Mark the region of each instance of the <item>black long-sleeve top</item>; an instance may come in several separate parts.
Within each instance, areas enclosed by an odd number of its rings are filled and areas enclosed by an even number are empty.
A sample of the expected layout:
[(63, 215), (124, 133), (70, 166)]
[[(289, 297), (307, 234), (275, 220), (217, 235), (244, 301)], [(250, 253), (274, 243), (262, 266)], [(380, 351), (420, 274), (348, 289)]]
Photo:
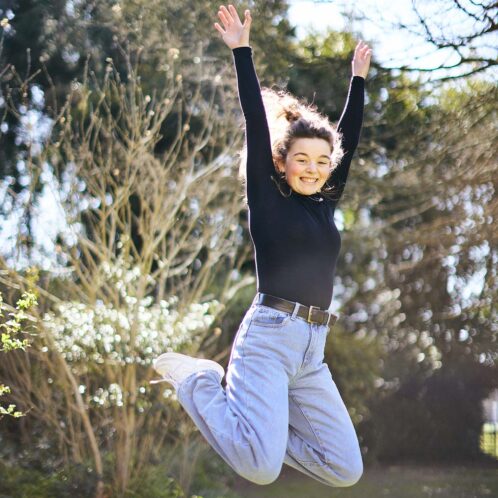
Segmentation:
[[(332, 299), (335, 268), (341, 245), (341, 238), (334, 221), (334, 213), (338, 199), (332, 201), (323, 197), (322, 203), (315, 200), (317, 195), (309, 196), (293, 192), (288, 198), (282, 195), (271, 177), (276, 175), (272, 154), (270, 135), (259, 84), (252, 59), (252, 47), (245, 46), (232, 49), (236, 71), (240, 103), (245, 118), (247, 151), (247, 195), (249, 211), (249, 230), (254, 245), (258, 291), (307, 305), (328, 309)], [(337, 129), (342, 135), (342, 144), (345, 154), (327, 182), (331, 185), (335, 185), (342, 191), (346, 182), (352, 157), (358, 143), (362, 124), (364, 101), (364, 77), (352, 76), (346, 104)]]

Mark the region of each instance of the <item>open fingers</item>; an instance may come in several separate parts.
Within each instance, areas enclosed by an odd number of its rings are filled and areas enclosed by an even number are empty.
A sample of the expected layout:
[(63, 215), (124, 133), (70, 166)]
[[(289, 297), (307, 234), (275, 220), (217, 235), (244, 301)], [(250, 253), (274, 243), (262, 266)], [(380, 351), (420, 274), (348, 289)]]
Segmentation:
[(360, 56), (361, 58), (365, 58), (371, 55), (372, 51), (370, 47), (362, 40), (360, 40), (355, 49), (355, 56)]
[(361, 54), (363, 58), (367, 58), (371, 56), (372, 52), (372, 51), (367, 45), (364, 50), (362, 50)]
[[(235, 20), (232, 14), (233, 14), (233, 6), (229, 6), (228, 10), (224, 5), (221, 5), (219, 11), (225, 18), (227, 23), (230, 24), (235, 22)], [(238, 17), (236, 13), (235, 11), (236, 18), (237, 17)], [(232, 7), (232, 9), (229, 8)]]
[(225, 10), (227, 9), (222, 10), (221, 6), (220, 9), (218, 12), (218, 16), (219, 18), (223, 24), (224, 28), (226, 29), (229, 27), (230, 23), (231, 15), (230, 18), (227, 16), (228, 11)]
[(227, 32), (226, 31), (225, 32), (218, 23), (214, 23), (214, 26), (221, 35), (223, 35)]
[(363, 50), (366, 46), (367, 47), (369, 46), (362, 40), (360, 40), (357, 44), (355, 48), (355, 52)]
[(241, 22), (238, 14), (237, 11), (233, 5), (229, 4), (228, 9), (232, 17), (233, 21), (238, 21), (239, 23)]

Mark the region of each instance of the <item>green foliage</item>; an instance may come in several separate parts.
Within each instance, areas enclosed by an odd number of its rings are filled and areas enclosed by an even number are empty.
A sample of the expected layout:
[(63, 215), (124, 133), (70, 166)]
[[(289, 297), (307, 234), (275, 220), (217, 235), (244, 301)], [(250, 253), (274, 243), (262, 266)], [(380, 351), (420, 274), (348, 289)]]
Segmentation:
[[(4, 322), (0, 324), (1, 335), (0, 344), (0, 353), (7, 353), (18, 349), (25, 350), (29, 343), (28, 339), (19, 338), (19, 334), (26, 333), (22, 330), (26, 328), (24, 324), (27, 318), (27, 312), (38, 304), (36, 291), (34, 289), (34, 283), (38, 277), (36, 270), (29, 270), (28, 277), (29, 290), (23, 293), (20, 299), (17, 301), (15, 311), (7, 314), (8, 319), (5, 321), (5, 312), (7, 308), (4, 303), (2, 294), (0, 292), (0, 321)], [(24, 414), (17, 410), (15, 404), (9, 404), (7, 407), (0, 405), (0, 416), (9, 415), (19, 419)], [(0, 397), (10, 393), (10, 387), (0, 384)]]
[[(14, 418), (18, 418), (24, 415), (23, 414), (22, 412), (16, 410), (16, 408), (15, 404), (10, 404), (6, 407), (0, 405), (0, 416), (7, 415), (13, 416)], [(9, 387), (2, 384), (0, 384), (0, 397), (11, 392)]]
[[(135, 479), (130, 485), (125, 495), (128, 498), (154, 497), (155, 498), (186, 498), (185, 494), (175, 479), (166, 475), (166, 470), (164, 466), (156, 466), (150, 465), (144, 469), (139, 478)], [(197, 498), (204, 498), (200, 496)]]
[[(31, 307), (36, 306), (37, 302), (36, 295), (32, 292), (25, 292), (17, 302), (15, 312), (7, 314), (11, 318), (4, 323), (0, 323), (1, 334), (0, 351), (5, 353), (13, 350), (20, 349), (24, 350), (29, 345), (29, 341), (26, 339), (20, 339), (17, 337), (22, 331), (22, 326), (27, 317), (26, 313)], [(2, 296), (0, 293), (0, 319), (4, 319), (4, 305)]]
[(351, 57), (354, 51), (356, 41), (351, 33), (345, 33), (330, 31), (323, 34), (311, 34), (296, 45), (294, 51), (290, 56), (290, 67), (288, 71), (288, 82), (287, 87), (289, 91), (297, 96), (305, 98), (307, 102), (312, 102), (317, 106), (319, 111), (328, 116), (332, 122), (337, 122), (342, 112), (348, 89), (349, 81), (351, 77)]
[[(90, 497), (95, 495), (97, 483), (97, 476), (90, 463), (86, 464), (72, 464), (60, 469), (56, 469), (50, 464), (29, 460), (13, 465), (6, 463), (8, 458), (1, 458), (0, 463), (0, 494), (1, 498), (9, 496), (23, 498), (72, 498), (76, 496)], [(149, 465), (144, 468), (139, 477), (133, 480), (123, 496), (127, 498), (215, 498), (209, 495), (185, 495), (176, 479), (168, 475), (168, 465)], [(104, 492), (105, 496), (115, 496), (116, 490), (108, 483)], [(105, 466), (110, 467), (113, 461), (112, 455), (108, 455)], [(221, 486), (212, 479), (211, 483), (213, 489), (221, 489)], [(219, 494), (216, 498), (234, 498), (234, 495), (223, 495)], [(112, 470), (107, 468), (106, 475)]]
[(205, 498), (243, 498), (232, 490), (235, 480), (239, 477), (223, 460), (212, 448), (207, 447), (206, 443), (202, 441), (203, 445), (206, 449), (198, 460), (193, 478), (192, 484), (190, 488), (192, 492)]
[(96, 482), (95, 475), (88, 469), (85, 466), (77, 465), (71, 468), (52, 473), (47, 473), (30, 467), (26, 468), (17, 465), (13, 466), (8, 465), (4, 462), (0, 460), (0, 496), (13, 496), (21, 498), (49, 498), (53, 497), (64, 498), (72, 498), (75, 496), (90, 496), (94, 495)]
[(381, 364), (383, 353), (377, 337), (371, 336), (362, 337), (346, 334), (339, 325), (333, 327), (328, 337), (325, 352), (325, 359), (328, 364), (335, 381), (347, 407), (353, 422), (357, 424), (370, 416), (368, 404), (372, 394), (376, 392), (378, 383), (381, 378)]

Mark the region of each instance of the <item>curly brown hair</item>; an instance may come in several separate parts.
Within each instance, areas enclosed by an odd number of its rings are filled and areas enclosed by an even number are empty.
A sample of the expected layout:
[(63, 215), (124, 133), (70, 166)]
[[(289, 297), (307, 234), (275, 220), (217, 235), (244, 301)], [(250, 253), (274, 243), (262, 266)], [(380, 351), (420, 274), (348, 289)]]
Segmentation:
[[(344, 154), (341, 144), (341, 135), (331, 123), (328, 118), (317, 111), (317, 106), (300, 100), (285, 90), (275, 90), (263, 87), (261, 91), (269, 128), (272, 152), (276, 175), (272, 177), (282, 195), (287, 196), (291, 194), (291, 190), (285, 179), (285, 175), (278, 171), (277, 162), (285, 162), (289, 150), (295, 140), (299, 138), (320, 138), (325, 140), (329, 143), (331, 150), (331, 173), (338, 165)], [(245, 142), (240, 154), (239, 176), (245, 183), (246, 177), (247, 145)], [(333, 199), (338, 190), (335, 186), (330, 186), (327, 181), (320, 192), (323, 197)]]

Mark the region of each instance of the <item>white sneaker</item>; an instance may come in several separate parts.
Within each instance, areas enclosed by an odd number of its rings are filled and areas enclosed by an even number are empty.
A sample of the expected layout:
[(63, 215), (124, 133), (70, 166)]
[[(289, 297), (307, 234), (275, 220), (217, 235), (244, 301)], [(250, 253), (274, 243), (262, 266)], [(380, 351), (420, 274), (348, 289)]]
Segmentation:
[(222, 366), (216, 362), (212, 360), (197, 358), (174, 352), (168, 352), (160, 355), (153, 363), (153, 367), (162, 377), (162, 379), (154, 380), (150, 381), (151, 384), (162, 382), (169, 382), (177, 389), (180, 383), (192, 374), (198, 372), (209, 370), (214, 370), (223, 378), (225, 372)]

